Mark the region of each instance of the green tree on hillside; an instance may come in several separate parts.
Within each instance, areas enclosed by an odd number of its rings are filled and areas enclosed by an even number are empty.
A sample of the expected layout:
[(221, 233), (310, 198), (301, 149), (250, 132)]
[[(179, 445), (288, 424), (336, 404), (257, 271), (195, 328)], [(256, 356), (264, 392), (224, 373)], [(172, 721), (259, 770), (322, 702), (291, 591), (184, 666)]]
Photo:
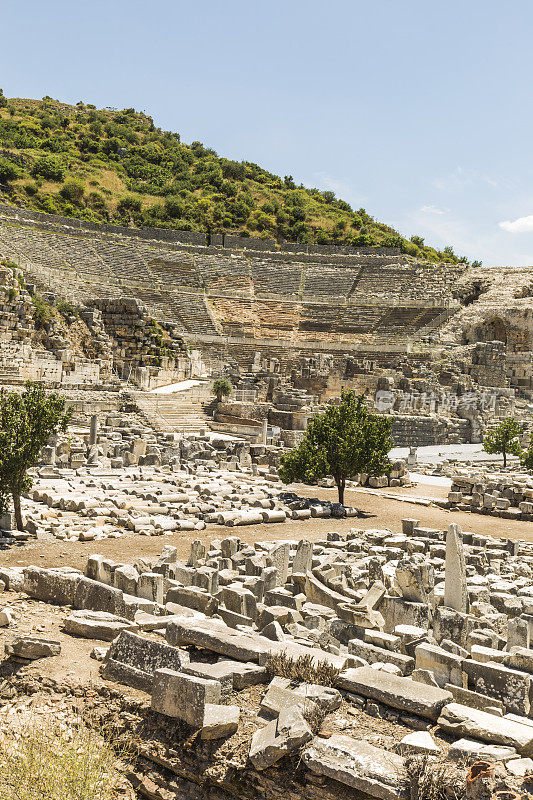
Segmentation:
[(232, 386), (229, 380), (225, 378), (217, 378), (213, 383), (212, 390), (215, 395), (218, 402), (222, 402), (223, 398), (230, 395), (232, 390)]
[(17, 529), (24, 530), (21, 509), (21, 495), (31, 489), (32, 481), (27, 471), (36, 465), (41, 450), (47, 443), (51, 435), (57, 431), (65, 431), (71, 417), (72, 409), (65, 410), (65, 399), (56, 393), (46, 394), (44, 388), (28, 381), (22, 394), (14, 392), (1, 392), (0, 397), (0, 509), (3, 513), (8, 509), (9, 496), (13, 500)]
[(517, 456), (521, 456), (523, 451), (520, 445), (519, 438), (522, 430), (520, 425), (513, 416), (502, 421), (486, 433), (483, 440), (483, 447), (485, 451), (490, 454), (503, 454), (503, 467), (505, 468), (507, 464), (507, 455), (512, 454)]
[(352, 391), (343, 390), (339, 405), (329, 405), (325, 412), (315, 415), (309, 422), (303, 439), (299, 445), (281, 458), (279, 474), (284, 484), (299, 481), (315, 484), (319, 479), (332, 475), (337, 486), (339, 503), (343, 504), (346, 481), (363, 472), (379, 475), (387, 473), (391, 466), (387, 455), (393, 445), (391, 434), (392, 422), (389, 418), (372, 413), (367, 407), (364, 394), (357, 395)]

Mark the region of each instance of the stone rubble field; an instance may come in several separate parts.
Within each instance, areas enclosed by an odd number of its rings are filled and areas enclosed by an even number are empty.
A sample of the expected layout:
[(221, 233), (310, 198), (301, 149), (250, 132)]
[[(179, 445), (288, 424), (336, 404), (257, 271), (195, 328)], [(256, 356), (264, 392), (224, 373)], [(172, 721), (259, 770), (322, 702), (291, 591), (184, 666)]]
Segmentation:
[(165, 471), (163, 467), (125, 468), (115, 472), (99, 470), (83, 475), (58, 475), (50, 478), (40, 477), (35, 480), (30, 499), (25, 503), (26, 533), (5, 533), (19, 539), (53, 537), (60, 540), (87, 541), (121, 537), (129, 532), (153, 536), (178, 531), (202, 531), (210, 524), (234, 527), (267, 523), (282, 523), (289, 519), (304, 520), (314, 517), (356, 516), (358, 511), (333, 503), (301, 499), (287, 492), (274, 476), (254, 476), (249, 473), (199, 468), (193, 476), (184, 470)]
[[(194, 540), (187, 563), (178, 563), (176, 548), (166, 544), (157, 560), (131, 558), (131, 563), (117, 563), (96, 553), (88, 558), (84, 573), (71, 568), (3, 567), (0, 576), (7, 591), (23, 592), (33, 602), (63, 606), (62, 636), (96, 642), (91, 655), (100, 662), (101, 679), (133, 689), (146, 698), (157, 719), (177, 722), (205, 743), (238, 740), (245, 751), (243, 765), (258, 774), (284, 763), (282, 759), (297, 754), (307, 775), (355, 790), (382, 800), (403, 796), (412, 778), (412, 756), (424, 755), (451, 770), (469, 767), (469, 785), (484, 780), (486, 788), (524, 791), (533, 769), (533, 647), (533, 544), (463, 532), (454, 524), (444, 531), (421, 527), (416, 519), (404, 519), (402, 532), (353, 528), (346, 536), (333, 532), (321, 541), (258, 541), (251, 547), (233, 535), (206, 545)], [(0, 614), (0, 624), (13, 631), (5, 650), (10, 659), (27, 664), (39, 659), (58, 659), (65, 641), (17, 632), (16, 613), (6, 606)], [(364, 737), (365, 721), (396, 727), (396, 737)], [(275, 501), (264, 496), (254, 508), (276, 512)], [(489, 766), (478, 776), (472, 764), (481, 760)], [(142, 501), (152, 500), (149, 488), (142, 487)]]
[(495, 471), (478, 471), (474, 473), (467, 470), (457, 470), (452, 475), (452, 485), (448, 497), (447, 507), (487, 515), (496, 516), (506, 519), (533, 522), (533, 475), (524, 472), (518, 473), (499, 473)]

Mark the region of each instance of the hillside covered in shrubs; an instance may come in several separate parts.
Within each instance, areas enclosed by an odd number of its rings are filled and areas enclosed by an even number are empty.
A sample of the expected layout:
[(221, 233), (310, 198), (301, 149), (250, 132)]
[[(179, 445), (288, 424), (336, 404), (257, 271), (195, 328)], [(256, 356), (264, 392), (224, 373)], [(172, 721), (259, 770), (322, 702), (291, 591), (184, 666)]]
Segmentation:
[(467, 262), (447, 247), (441, 252), (426, 245), (421, 237), (414, 236), (408, 241), (387, 225), (377, 222), (363, 209), (354, 210), (332, 192), (297, 186), (291, 176), (279, 177), (250, 162), (228, 160), (199, 142), (183, 143), (179, 135), (157, 127), (151, 117), (131, 109), (100, 109), (81, 102), (73, 106), (46, 97), (39, 101), (6, 97), (0, 89), (0, 201), (46, 212), (99, 222), (112, 222), (119, 225), (160, 227), (209, 232), (226, 232), (309, 243), (361, 246), (398, 246), (406, 253), (436, 261)]

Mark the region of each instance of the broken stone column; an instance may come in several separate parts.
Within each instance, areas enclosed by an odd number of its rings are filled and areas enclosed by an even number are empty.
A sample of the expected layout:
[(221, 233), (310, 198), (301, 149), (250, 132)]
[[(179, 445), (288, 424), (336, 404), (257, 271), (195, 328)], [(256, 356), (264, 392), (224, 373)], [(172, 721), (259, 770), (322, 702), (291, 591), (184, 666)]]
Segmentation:
[(187, 562), (187, 567), (196, 567), (199, 561), (205, 558), (206, 551), (205, 547), (200, 540), (196, 540), (191, 543), (191, 548), (189, 558)]
[(512, 647), (520, 647), (528, 649), (530, 648), (530, 624), (528, 620), (522, 617), (516, 617), (507, 620), (507, 650), (511, 650)]
[(448, 529), (446, 537), (445, 576), (444, 605), (461, 613), (468, 613), (468, 598), (466, 576), (466, 567), (461, 528), (453, 522)]
[(312, 562), (313, 546), (310, 541), (303, 539), (299, 541), (294, 559), (292, 570), (293, 574), (300, 574), (305, 575), (311, 568)]
[(98, 431), (98, 416), (95, 414), (91, 416), (90, 423), (90, 427), (89, 446), (97, 445)]
[(276, 586), (284, 585), (287, 581), (289, 564), (290, 546), (288, 542), (282, 542), (275, 546), (269, 553), (269, 558), (277, 571), (277, 575)]

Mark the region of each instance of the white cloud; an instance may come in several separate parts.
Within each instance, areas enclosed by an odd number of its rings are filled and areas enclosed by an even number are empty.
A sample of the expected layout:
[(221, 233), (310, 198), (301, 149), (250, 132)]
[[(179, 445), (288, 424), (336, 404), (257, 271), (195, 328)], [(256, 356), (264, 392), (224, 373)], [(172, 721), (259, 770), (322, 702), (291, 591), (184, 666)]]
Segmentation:
[(498, 224), (500, 228), (510, 233), (516, 233), (533, 232), (533, 215), (528, 215), (530, 216), (520, 217), (513, 221), (503, 221)]
[(442, 215), (446, 213), (447, 209), (442, 209), (432, 205), (425, 205), (420, 208), (420, 212), (432, 214)]

